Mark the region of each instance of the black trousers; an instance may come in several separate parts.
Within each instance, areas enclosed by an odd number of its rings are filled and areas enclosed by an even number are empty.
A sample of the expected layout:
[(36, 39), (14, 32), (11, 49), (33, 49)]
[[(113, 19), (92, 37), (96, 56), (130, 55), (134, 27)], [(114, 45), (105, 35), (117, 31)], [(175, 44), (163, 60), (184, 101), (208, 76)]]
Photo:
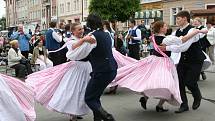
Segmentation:
[(129, 57), (131, 57), (137, 60), (140, 60), (140, 53), (139, 55), (140, 49), (140, 44), (130, 44), (128, 45), (129, 53)]
[(31, 74), (32, 72), (31, 66), (30, 63), (25, 63), (27, 64), (17, 64), (11, 67), (15, 69), (15, 71), (16, 77), (21, 78), (25, 78), (26, 74), (27, 71), (27, 74)]
[(66, 52), (63, 50), (60, 51), (52, 53), (49, 53), (49, 59), (53, 62), (53, 66), (55, 66), (66, 62)]
[(27, 59), (28, 59), (29, 51), (21, 51), (21, 54)]
[(187, 86), (187, 87), (192, 93), (192, 95), (194, 99), (198, 99), (201, 98), (201, 93), (199, 88), (198, 85), (197, 80), (198, 82), (199, 78), (202, 67), (203, 62), (199, 62), (201, 63), (179, 63), (177, 67), (177, 69), (179, 80), (180, 91), (182, 102), (182, 106), (188, 106), (188, 102), (186, 94), (185, 86)]
[(200, 43), (203, 51), (206, 53), (206, 49), (211, 46), (211, 45), (208, 40), (200, 40)]
[(115, 71), (105, 72), (93, 73), (92, 71), (91, 76), (91, 78), (87, 86), (85, 96), (85, 101), (86, 103), (93, 112), (97, 112), (99, 108), (103, 107), (101, 105), (100, 98), (103, 93), (103, 92), (108, 85), (113, 81), (117, 73), (116, 69)]

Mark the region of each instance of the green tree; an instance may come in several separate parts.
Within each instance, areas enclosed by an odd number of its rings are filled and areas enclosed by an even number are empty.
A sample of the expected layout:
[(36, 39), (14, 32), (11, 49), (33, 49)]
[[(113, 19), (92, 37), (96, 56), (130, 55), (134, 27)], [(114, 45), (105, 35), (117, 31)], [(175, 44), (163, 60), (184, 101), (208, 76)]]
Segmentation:
[(131, 17), (134, 17), (134, 13), (140, 10), (140, 0), (91, 0), (89, 8), (90, 12), (91, 13), (95, 13), (100, 15), (103, 19), (108, 20), (114, 20), (121, 21), (123, 22), (127, 20)]

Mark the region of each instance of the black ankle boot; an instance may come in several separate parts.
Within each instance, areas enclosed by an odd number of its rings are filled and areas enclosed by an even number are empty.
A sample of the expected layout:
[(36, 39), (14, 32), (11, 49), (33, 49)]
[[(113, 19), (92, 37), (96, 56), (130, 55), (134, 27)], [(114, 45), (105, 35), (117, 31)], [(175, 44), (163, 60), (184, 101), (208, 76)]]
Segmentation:
[(141, 107), (145, 109), (146, 111), (147, 107), (146, 108), (147, 99), (145, 97), (141, 97), (139, 101), (141, 103)]
[(156, 111), (159, 112), (167, 112), (168, 110), (169, 109), (165, 109), (162, 107), (156, 106)]
[(102, 119), (99, 113), (97, 112), (98, 113), (94, 112), (93, 113), (94, 117), (94, 121), (102, 121)]
[(111, 114), (107, 113), (103, 108), (99, 108), (98, 113), (100, 113), (101, 119), (105, 121), (116, 121)]

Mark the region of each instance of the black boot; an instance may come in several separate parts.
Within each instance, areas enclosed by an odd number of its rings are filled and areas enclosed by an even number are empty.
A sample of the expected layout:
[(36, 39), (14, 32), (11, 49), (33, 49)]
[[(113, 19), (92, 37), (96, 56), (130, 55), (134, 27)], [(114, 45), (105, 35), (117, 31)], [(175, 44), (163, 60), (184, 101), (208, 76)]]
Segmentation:
[(203, 72), (201, 72), (202, 79), (205, 80), (207, 79), (206, 74)]
[[(111, 114), (107, 113), (102, 107), (98, 109), (98, 113), (99, 113), (103, 121), (116, 121)], [(99, 120), (98, 119), (98, 121), (99, 121)]]
[(189, 108), (187, 104), (184, 104), (182, 103), (179, 109), (180, 110), (175, 111), (175, 113), (182, 113), (189, 110)]
[(201, 97), (197, 99), (194, 99), (193, 105), (192, 106), (193, 110), (194, 110), (198, 109), (201, 103)]
[(97, 112), (98, 113), (94, 112), (93, 113), (94, 117), (94, 121), (102, 121), (102, 119), (99, 113)]
[(167, 112), (168, 110), (169, 109), (165, 109), (162, 107), (156, 106), (156, 111), (159, 112)]
[(146, 111), (147, 107), (146, 108), (147, 99), (145, 97), (141, 97), (139, 101), (141, 103), (141, 107), (145, 109)]

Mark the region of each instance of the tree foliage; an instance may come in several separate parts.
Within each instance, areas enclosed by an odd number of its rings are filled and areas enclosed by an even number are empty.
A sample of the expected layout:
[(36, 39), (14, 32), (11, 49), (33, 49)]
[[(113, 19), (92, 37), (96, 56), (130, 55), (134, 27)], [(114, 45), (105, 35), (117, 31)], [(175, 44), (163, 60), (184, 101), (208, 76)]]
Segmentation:
[(129, 18), (134, 16), (134, 13), (140, 10), (140, 0), (91, 0), (89, 8), (90, 12), (91, 13), (95, 13), (100, 15), (103, 19), (108, 20), (115, 20), (124, 22), (125, 21), (129, 19)]

